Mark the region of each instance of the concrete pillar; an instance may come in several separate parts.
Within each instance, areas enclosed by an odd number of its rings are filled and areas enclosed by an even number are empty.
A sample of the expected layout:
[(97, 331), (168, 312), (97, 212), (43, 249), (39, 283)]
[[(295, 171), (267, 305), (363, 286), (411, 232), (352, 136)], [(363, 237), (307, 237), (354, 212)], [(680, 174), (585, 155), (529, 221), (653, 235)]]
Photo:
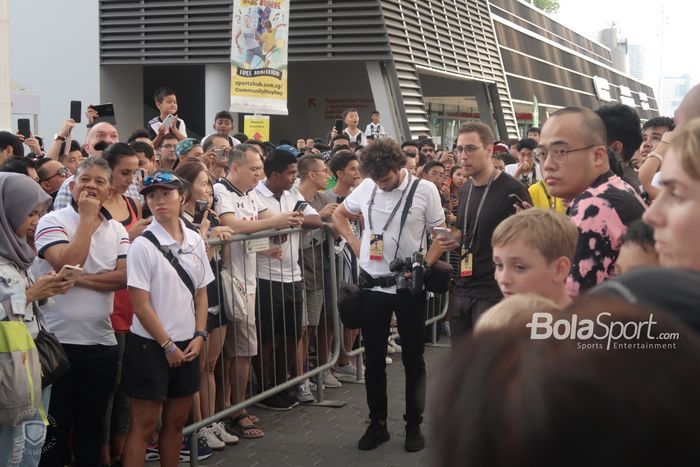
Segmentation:
[(495, 132), (496, 130), (496, 126), (493, 118), (488, 96), (487, 84), (484, 83), (476, 87), (475, 97), (477, 104), (480, 116), (480, 121), (488, 126)]
[(398, 123), (397, 110), (392, 101), (388, 78), (385, 74), (379, 62), (367, 62), (366, 65), (370, 86), (376, 109), (380, 114), (380, 122), (384, 127), (387, 134), (398, 141), (402, 141), (402, 136), (399, 130), (400, 127)]
[(11, 116), (11, 99), (10, 90), (11, 86), (10, 73), (10, 57), (9, 34), (9, 17), (8, 8), (9, 0), (0, 0), (0, 129), (12, 129)]
[[(205, 134), (213, 133), (214, 118), (217, 112), (230, 109), (230, 69), (230, 65), (224, 64), (209, 64), (205, 66)], [(238, 119), (237, 113), (234, 113), (234, 132), (242, 132), (242, 128), (239, 129), (236, 123)]]
[(143, 76), (143, 67), (139, 65), (106, 65), (100, 67), (100, 103), (113, 102), (120, 140), (125, 141), (135, 129), (144, 127)]

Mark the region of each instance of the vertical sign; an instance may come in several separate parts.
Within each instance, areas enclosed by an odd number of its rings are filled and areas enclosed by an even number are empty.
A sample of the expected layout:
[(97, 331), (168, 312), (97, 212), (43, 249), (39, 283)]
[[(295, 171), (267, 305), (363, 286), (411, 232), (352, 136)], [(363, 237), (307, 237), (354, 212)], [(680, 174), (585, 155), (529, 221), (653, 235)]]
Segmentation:
[(250, 139), (264, 142), (269, 140), (270, 120), (269, 116), (257, 116), (246, 115), (244, 118), (244, 134)]
[(287, 115), (288, 39), (289, 0), (233, 0), (233, 12), (231, 62), (231, 111), (247, 113)]

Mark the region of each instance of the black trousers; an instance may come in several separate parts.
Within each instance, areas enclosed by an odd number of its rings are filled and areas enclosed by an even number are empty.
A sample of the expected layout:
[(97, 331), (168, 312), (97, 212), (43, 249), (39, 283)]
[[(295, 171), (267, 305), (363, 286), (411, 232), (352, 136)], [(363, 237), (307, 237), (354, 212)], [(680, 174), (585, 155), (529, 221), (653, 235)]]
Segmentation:
[(418, 297), (410, 294), (391, 294), (366, 290), (362, 290), (362, 328), (366, 357), (365, 384), (368, 404), (370, 412), (369, 416), (372, 421), (387, 420), (387, 386), (386, 369), (387, 339), (389, 334), (392, 311), (396, 315), (402, 350), (401, 356), (405, 372), (406, 410), (404, 418), (408, 425), (420, 425), (425, 406), (426, 372), (424, 358), (424, 330), (426, 315), (426, 299), (424, 294)]
[(103, 442), (104, 424), (104, 416), (108, 400), (114, 387), (118, 360), (118, 346), (88, 345), (79, 345), (63, 344), (72, 367), (58, 380), (53, 384), (49, 409), (49, 422), (44, 450), (40, 463), (40, 467), (61, 467), (65, 465), (68, 441), (72, 428), (73, 438), (72, 452), (75, 458), (75, 465), (81, 467), (101, 466), (101, 447)]
[(450, 320), (451, 338), (451, 342), (453, 347), (457, 345), (465, 336), (470, 335), (479, 317), (498, 302), (477, 298), (470, 297), (468, 291), (456, 287), (450, 289), (449, 294), (448, 309), (447, 316)]

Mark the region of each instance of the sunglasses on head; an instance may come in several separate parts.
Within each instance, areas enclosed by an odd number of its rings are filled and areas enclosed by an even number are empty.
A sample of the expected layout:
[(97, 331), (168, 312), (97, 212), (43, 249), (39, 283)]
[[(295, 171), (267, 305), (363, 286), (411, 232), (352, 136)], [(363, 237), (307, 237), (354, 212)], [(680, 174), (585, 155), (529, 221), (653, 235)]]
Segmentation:
[(154, 184), (171, 182), (176, 179), (173, 173), (166, 172), (158, 172), (151, 176), (146, 176), (143, 180), (143, 186), (150, 186)]

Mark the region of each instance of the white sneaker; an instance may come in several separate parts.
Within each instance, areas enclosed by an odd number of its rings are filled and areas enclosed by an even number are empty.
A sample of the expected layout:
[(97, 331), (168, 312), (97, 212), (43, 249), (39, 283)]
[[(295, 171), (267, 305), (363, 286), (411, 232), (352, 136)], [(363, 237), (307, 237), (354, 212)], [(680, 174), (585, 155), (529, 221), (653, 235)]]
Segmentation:
[(395, 350), (392, 344), (392, 340), (393, 339), (389, 338), (387, 346), (387, 354), (394, 354), (395, 352)]
[(226, 430), (222, 422), (214, 422), (208, 429), (219, 439), (227, 445), (233, 445), (238, 444), (239, 438)]
[(385, 360), (386, 364), (389, 365), (393, 363), (393, 362), (392, 358), (387, 356)]
[(226, 447), (225, 443), (218, 438), (210, 427), (202, 427), (198, 433), (198, 437), (204, 439), (209, 447), (214, 450), (222, 450)]
[(393, 338), (389, 338), (388, 344), (388, 348), (394, 350), (388, 353), (400, 353), (402, 349), (400, 345), (395, 342)]
[(338, 388), (342, 387), (342, 383), (329, 371), (324, 371), (322, 377), (323, 384), (324, 388)]
[(314, 401), (314, 397), (310, 389), (308, 380), (303, 383), (297, 386), (296, 393), (297, 400), (301, 403), (309, 403)]
[(356, 368), (353, 364), (349, 363), (342, 366), (336, 363), (333, 368), (334, 372), (338, 375), (355, 377), (357, 372)]

